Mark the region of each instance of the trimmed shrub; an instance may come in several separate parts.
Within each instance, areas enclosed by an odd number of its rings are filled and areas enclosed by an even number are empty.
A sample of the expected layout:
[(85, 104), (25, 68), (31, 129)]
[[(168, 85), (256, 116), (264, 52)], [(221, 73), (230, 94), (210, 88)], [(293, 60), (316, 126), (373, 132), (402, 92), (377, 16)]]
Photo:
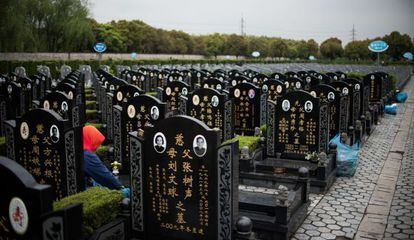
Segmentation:
[(121, 191), (106, 189), (108, 188), (97, 187), (93, 187), (88, 189), (85, 191), (66, 197), (53, 203), (54, 210), (57, 210), (66, 207), (70, 205), (79, 203), (83, 204), (83, 221), (82, 223), (85, 236), (86, 235), (90, 235), (97, 229), (110, 222), (115, 219), (118, 213), (120, 208), (120, 204), (123, 198), (123, 195)]

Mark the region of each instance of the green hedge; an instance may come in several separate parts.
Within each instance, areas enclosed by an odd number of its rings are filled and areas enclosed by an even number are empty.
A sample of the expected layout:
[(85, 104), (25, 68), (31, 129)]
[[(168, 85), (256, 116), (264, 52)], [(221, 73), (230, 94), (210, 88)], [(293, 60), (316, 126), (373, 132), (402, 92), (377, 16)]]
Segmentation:
[(238, 140), (239, 142), (239, 149), (240, 149), (245, 146), (246, 146), (249, 148), (249, 152), (252, 152), (258, 148), (259, 146), (260, 137), (252, 136), (238, 136), (234, 138), (226, 141), (225, 143), (235, 141), (233, 140)]
[(122, 192), (114, 190), (110, 190), (106, 188), (98, 187), (94, 187), (86, 190), (77, 194), (72, 195), (57, 201), (53, 203), (54, 211), (68, 206), (74, 204), (79, 203), (83, 203), (83, 227), (85, 234), (90, 235), (93, 231), (115, 219), (118, 213), (120, 208), (120, 204), (123, 198)]
[(64, 61), (60, 60), (52, 61), (0, 61), (0, 73), (6, 73), (14, 71), (15, 68), (19, 66), (25, 66), (26, 72), (30, 75), (37, 73), (37, 65), (46, 65), (50, 68), (52, 76), (58, 76), (60, 72), (59, 71), (61, 66), (65, 64), (70, 66), (74, 69), (78, 69), (80, 65), (90, 65), (93, 70), (97, 70), (100, 65), (109, 65), (113, 74), (116, 69), (116, 65), (143, 65), (174, 64), (222, 64), (231, 63), (235, 64), (252, 63), (272, 63), (307, 62), (305, 61), (267, 61), (263, 59), (218, 60), (213, 59), (191, 60), (192, 59), (184, 60), (179, 60), (175, 59), (167, 60), (162, 60), (157, 59), (153, 60), (105, 60), (100, 62), (97, 60), (76, 60)]
[(94, 109), (86, 109), (86, 118), (90, 120), (97, 119), (98, 117), (98, 110)]
[(108, 154), (109, 150), (109, 146), (101, 146), (96, 150), (96, 154), (99, 156), (103, 156)]

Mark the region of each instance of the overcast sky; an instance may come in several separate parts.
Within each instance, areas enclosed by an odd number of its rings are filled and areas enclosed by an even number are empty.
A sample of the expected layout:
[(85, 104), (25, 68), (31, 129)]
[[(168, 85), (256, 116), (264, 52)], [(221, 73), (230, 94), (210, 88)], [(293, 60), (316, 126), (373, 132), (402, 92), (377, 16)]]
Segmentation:
[(357, 40), (382, 36), (396, 30), (414, 37), (414, 0), (203, 0), (89, 0), (92, 17), (101, 22), (124, 19), (130, 20), (139, 19), (154, 27), (169, 30), (182, 30), (191, 34), (208, 34), (216, 32), (223, 33), (241, 33), (241, 17), (245, 19), (245, 32), (249, 35), (256, 35), (275, 36), (294, 39), (308, 39), (312, 38), (320, 42), (329, 37), (338, 37), (345, 43), (352, 39), (351, 31), (354, 23)]

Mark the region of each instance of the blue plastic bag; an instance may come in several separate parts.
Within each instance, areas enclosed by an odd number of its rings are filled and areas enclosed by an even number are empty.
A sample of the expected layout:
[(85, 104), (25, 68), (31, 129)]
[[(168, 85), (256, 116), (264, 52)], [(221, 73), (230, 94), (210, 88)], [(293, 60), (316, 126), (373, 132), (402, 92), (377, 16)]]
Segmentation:
[(398, 103), (404, 103), (408, 98), (408, 94), (404, 92), (399, 92), (401, 93), (396, 94), (396, 99)]
[(360, 150), (359, 143), (356, 143), (352, 146), (347, 145), (340, 142), (340, 136), (338, 135), (332, 139), (331, 142), (336, 144), (337, 146), (337, 176), (341, 176), (350, 177), (354, 175), (356, 171), (357, 165), (358, 167), (359, 154)]
[(397, 114), (397, 108), (398, 110), (397, 104), (394, 104), (390, 105), (386, 105), (384, 109), (384, 112), (388, 114), (395, 115)]

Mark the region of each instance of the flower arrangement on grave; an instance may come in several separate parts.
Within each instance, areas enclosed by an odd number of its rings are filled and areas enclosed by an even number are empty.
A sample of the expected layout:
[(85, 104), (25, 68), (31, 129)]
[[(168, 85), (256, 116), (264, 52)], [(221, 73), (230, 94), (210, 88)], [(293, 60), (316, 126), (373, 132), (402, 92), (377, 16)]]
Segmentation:
[(314, 163), (318, 162), (319, 157), (318, 154), (319, 153), (313, 152), (312, 153), (308, 153), (305, 157), (305, 159), (311, 161), (309, 162), (314, 162)]

